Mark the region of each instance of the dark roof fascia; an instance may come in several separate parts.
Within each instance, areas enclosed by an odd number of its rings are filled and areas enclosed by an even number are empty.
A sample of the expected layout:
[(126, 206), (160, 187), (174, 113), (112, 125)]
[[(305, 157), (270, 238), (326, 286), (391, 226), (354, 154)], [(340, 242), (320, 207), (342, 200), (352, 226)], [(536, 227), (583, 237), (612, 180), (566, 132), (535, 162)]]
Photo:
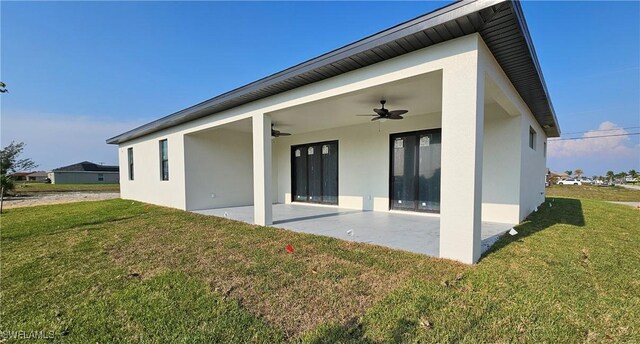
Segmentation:
[[(451, 4), (352, 43), (279, 72), (253, 82), (169, 115), (108, 139), (107, 144), (118, 144), (152, 133), (216, 113), (231, 108), (273, 95), (267, 95), (246, 101), (237, 99), (265, 89), (280, 82), (292, 79), (307, 72), (327, 66), (356, 55), (395, 41), (399, 39), (473, 13), (501, 3), (510, 3), (516, 10), (515, 12), (521, 27), (525, 25), (522, 33), (526, 41), (546, 95), (549, 98), (528, 31), (524, 22), (520, 6), (516, 1), (494, 0), (481, 1), (477, 0), (463, 0)], [(230, 107), (225, 107), (225, 103), (238, 102)], [(557, 128), (557, 120), (554, 113), (554, 124)], [(549, 107), (553, 110), (549, 100)], [(281, 92), (291, 90), (287, 89)]]
[(518, 21), (523, 32), (523, 36), (526, 42), (538, 76), (545, 94), (549, 109), (553, 117), (553, 121), (556, 125), (554, 129), (556, 132), (557, 136), (560, 136), (561, 132), (553, 105), (548, 90), (537, 55), (524, 15), (520, 2), (515, 0), (511, 0), (516, 18)]

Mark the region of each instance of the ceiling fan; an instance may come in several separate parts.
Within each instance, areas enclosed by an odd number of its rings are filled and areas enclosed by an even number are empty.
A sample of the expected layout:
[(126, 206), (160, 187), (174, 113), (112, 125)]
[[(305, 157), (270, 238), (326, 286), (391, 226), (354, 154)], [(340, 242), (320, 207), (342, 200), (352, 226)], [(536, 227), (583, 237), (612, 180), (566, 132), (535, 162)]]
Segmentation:
[(274, 124), (271, 124), (271, 136), (273, 137), (288, 136), (292, 135), (289, 133), (285, 133), (278, 130), (276, 130), (272, 127), (274, 127)]
[(391, 111), (385, 108), (386, 100), (381, 100), (380, 102), (382, 106), (379, 110), (376, 108), (372, 110), (377, 114), (361, 115), (355, 115), (358, 116), (372, 116), (376, 117), (371, 120), (375, 121), (383, 119), (399, 120), (403, 119), (402, 115), (407, 113), (409, 110), (393, 110)]

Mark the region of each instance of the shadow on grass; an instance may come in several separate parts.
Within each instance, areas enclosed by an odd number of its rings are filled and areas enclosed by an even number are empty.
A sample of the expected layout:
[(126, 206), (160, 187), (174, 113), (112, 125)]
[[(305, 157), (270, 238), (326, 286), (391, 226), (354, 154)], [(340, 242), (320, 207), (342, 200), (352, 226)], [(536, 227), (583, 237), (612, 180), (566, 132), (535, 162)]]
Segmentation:
[[(359, 320), (355, 318), (343, 325), (333, 325), (324, 327), (305, 341), (315, 344), (334, 343), (378, 343), (378, 341), (371, 339), (365, 337), (365, 326)], [(395, 327), (388, 332), (393, 337), (392, 342), (397, 343), (410, 341), (415, 338), (417, 325), (415, 321), (403, 318), (397, 322)]]
[[(114, 224), (132, 219), (140, 216), (138, 215), (130, 215), (121, 217), (100, 219), (85, 221), (74, 223), (64, 223), (52, 228), (33, 227), (26, 230), (11, 231), (8, 234), (5, 230), (1, 237), (2, 241), (8, 241), (20, 239), (36, 235), (57, 235), (62, 232), (70, 230), (80, 230), (87, 229), (91, 226), (97, 226), (110, 224)], [(95, 229), (105, 229), (103, 228), (92, 228)]]
[(563, 224), (581, 227), (585, 226), (585, 220), (580, 199), (562, 198), (548, 198), (540, 205), (537, 212), (532, 213), (520, 224), (515, 227), (519, 234), (512, 236), (507, 233), (482, 255), (480, 259), (481, 260), (507, 246), (513, 242), (520, 240), (557, 224)]

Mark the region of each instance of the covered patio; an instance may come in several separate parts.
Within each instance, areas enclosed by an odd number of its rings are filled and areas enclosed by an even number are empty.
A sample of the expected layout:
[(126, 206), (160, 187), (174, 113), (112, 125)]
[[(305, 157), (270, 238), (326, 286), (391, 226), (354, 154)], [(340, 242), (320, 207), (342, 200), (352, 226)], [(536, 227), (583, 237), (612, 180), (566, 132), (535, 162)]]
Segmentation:
[[(298, 204), (273, 204), (273, 226), (299, 232), (326, 236), (351, 241), (378, 245), (436, 257), (440, 257), (440, 216), (434, 216), (401, 212), (380, 212)], [(254, 210), (252, 206), (232, 207), (193, 211), (200, 214), (217, 216), (254, 224)], [(485, 252), (507, 231), (514, 225), (509, 224), (490, 222), (481, 222), (481, 253)]]

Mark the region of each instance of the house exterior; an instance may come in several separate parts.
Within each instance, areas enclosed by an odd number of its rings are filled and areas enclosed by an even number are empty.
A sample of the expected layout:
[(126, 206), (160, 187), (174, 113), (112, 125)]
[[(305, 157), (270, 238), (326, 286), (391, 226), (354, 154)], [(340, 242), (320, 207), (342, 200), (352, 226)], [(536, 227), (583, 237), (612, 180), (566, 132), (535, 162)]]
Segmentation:
[(48, 177), (48, 173), (43, 171), (38, 171), (40, 172), (34, 172), (30, 173), (26, 176), (26, 180), (28, 181), (35, 182), (46, 182)]
[(570, 177), (567, 173), (554, 171), (547, 169), (546, 179), (547, 181), (547, 186), (549, 186), (560, 180), (564, 180), (569, 178)]
[[(519, 2), (509, 1), (460, 1), (257, 81), (106, 140), (119, 146), (121, 197), (186, 210), (193, 210), (253, 205), (255, 224), (272, 225), (272, 203), (309, 204), (379, 212), (408, 212), (440, 217), (439, 256), (473, 264), (480, 258), (480, 221), (518, 223), (544, 201), (547, 137), (559, 137), (560, 131)], [(386, 100), (385, 108), (409, 110), (398, 119), (357, 116), (381, 111), (380, 100)], [(292, 134), (283, 137), (271, 128)]]
[(96, 164), (88, 161), (84, 161), (75, 164), (54, 169), (48, 173), (48, 177), (51, 181), (52, 184), (111, 184), (119, 182), (119, 167)]
[(27, 181), (27, 176), (32, 172), (14, 172), (16, 173), (11, 174), (11, 178), (15, 181)]

